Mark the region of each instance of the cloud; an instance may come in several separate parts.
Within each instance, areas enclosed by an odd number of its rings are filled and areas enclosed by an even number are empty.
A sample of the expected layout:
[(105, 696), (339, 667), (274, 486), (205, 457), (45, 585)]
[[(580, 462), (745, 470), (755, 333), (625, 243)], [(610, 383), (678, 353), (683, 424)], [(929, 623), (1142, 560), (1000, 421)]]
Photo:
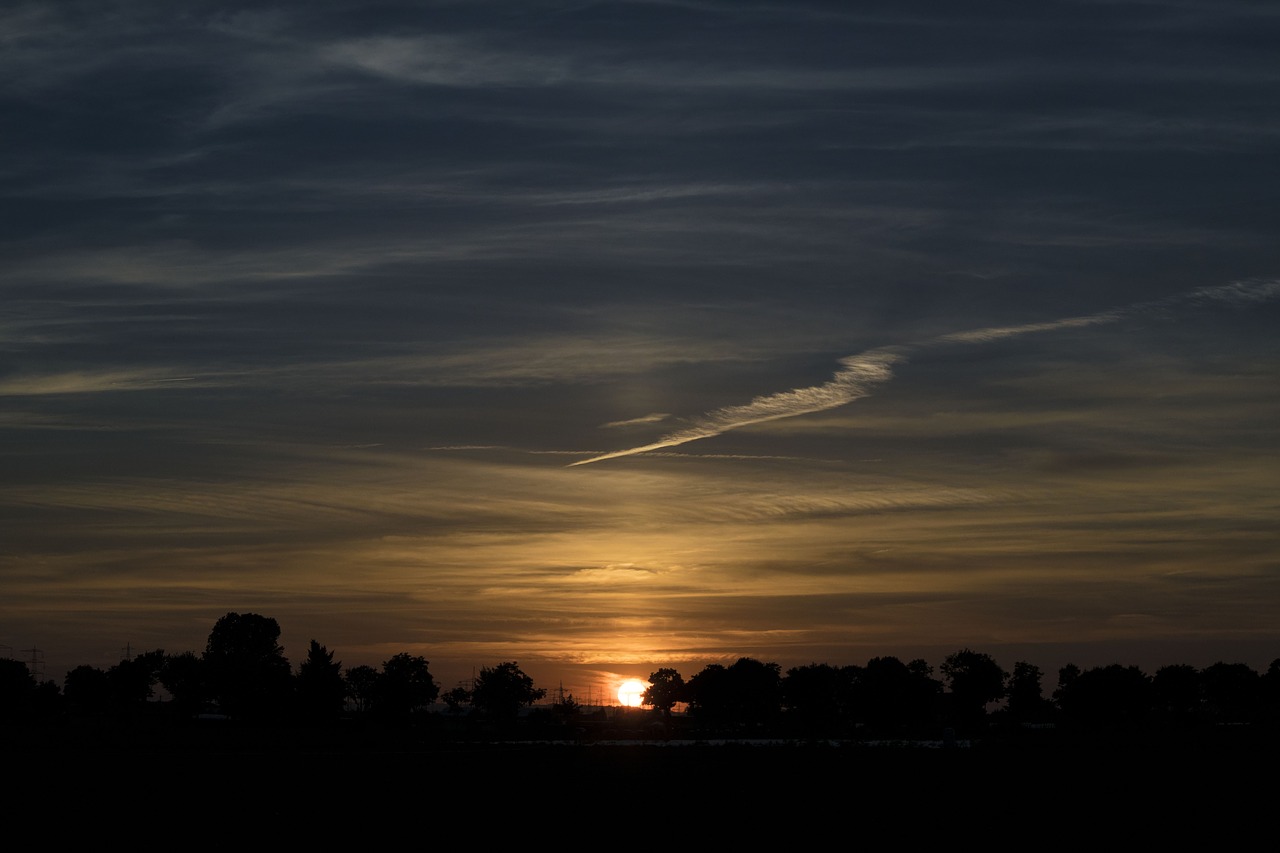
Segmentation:
[(1005, 327), (995, 327), (943, 335), (933, 340), (932, 344), (979, 344), (1033, 333), (1091, 326), (1115, 322), (1125, 315), (1122, 311), (1110, 311), (1093, 315), (1048, 322)]
[(944, 335), (908, 346), (880, 348), (840, 359), (841, 367), (827, 383), (755, 398), (748, 404), (717, 409), (694, 420), (688, 428), (669, 434), (652, 443), (598, 455), (572, 463), (567, 468), (654, 451), (720, 435), (728, 431), (753, 424), (833, 409), (869, 395), (871, 388), (892, 378), (892, 365), (905, 361), (908, 353), (922, 348), (949, 345), (976, 345), (1035, 333), (1082, 328), (1118, 322), (1130, 317), (1185, 305), (1195, 306), (1210, 303), (1222, 303), (1237, 306), (1259, 303), (1280, 297), (1280, 280), (1251, 280), (1200, 289), (1159, 300), (1145, 302), (1084, 316), (1008, 327), (994, 327)]
[(569, 75), (569, 62), (562, 57), (515, 53), (485, 48), (466, 39), (452, 36), (423, 36), (411, 37), (385, 36), (338, 42), (320, 51), (324, 59), (335, 64), (355, 68), (381, 77), (423, 85), (463, 87), (554, 85)]
[(625, 420), (616, 421), (603, 424), (602, 428), (616, 428), (660, 422), (671, 416), (667, 413), (652, 413), (647, 415)]
[(1191, 292), (1186, 298), (1191, 303), (1202, 303), (1207, 301), (1220, 302), (1238, 306), (1245, 306), (1269, 301), (1280, 297), (1280, 280), (1245, 280), (1226, 285), (1203, 288)]
[(174, 375), (164, 370), (115, 370), (111, 371), (78, 371), (29, 376), (17, 376), (0, 379), (0, 396), (32, 396), (62, 394), (79, 394), (124, 391), (155, 390), (170, 388), (191, 387), (198, 382), (195, 377)]

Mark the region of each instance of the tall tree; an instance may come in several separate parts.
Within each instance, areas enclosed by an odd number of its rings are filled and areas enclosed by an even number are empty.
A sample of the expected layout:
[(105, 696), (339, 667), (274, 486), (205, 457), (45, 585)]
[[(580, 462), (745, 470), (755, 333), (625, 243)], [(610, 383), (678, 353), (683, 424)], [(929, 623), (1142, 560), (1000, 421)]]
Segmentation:
[(1179, 728), (1184, 728), (1194, 723), (1201, 714), (1202, 698), (1200, 672), (1190, 664), (1174, 664), (1162, 667), (1155, 672), (1151, 684), (1153, 710), (1161, 723)]
[(158, 673), (159, 682), (172, 698), (176, 713), (180, 716), (189, 717), (199, 713), (209, 699), (209, 692), (204, 675), (204, 664), (202, 659), (193, 652), (188, 651), (174, 655), (167, 655)]
[(852, 680), (856, 671), (825, 664), (814, 663), (789, 669), (782, 683), (782, 699), (789, 717), (802, 733), (812, 736), (830, 736), (840, 732), (851, 697)]
[(686, 694), (689, 714), (703, 727), (718, 729), (731, 722), (732, 705), (731, 678), (726, 667), (722, 664), (712, 663), (693, 675), (687, 683)]
[(94, 716), (106, 713), (110, 707), (110, 688), (106, 672), (90, 665), (82, 664), (68, 671), (64, 677), (63, 692), (70, 713), (77, 716)]
[(346, 669), (344, 674), (345, 696), (353, 702), (357, 711), (362, 712), (369, 711), (372, 707), (379, 673), (377, 668), (363, 664)]
[(36, 680), (25, 663), (11, 658), (0, 658), (0, 720), (9, 721), (21, 720), (30, 715), (37, 687)]
[(138, 654), (134, 658), (121, 661), (109, 669), (106, 675), (112, 702), (117, 708), (135, 707), (152, 698), (159, 674), (164, 665), (166, 657), (162, 649)]
[(1071, 687), (1079, 678), (1082, 674), (1082, 669), (1077, 665), (1070, 662), (1059, 668), (1057, 684), (1053, 694), (1053, 699), (1061, 709), (1063, 697), (1067, 694)]
[(439, 695), (439, 688), (428, 669), (428, 661), (421, 656), (414, 656), (407, 653), (400, 653), (385, 661), (375, 683), (373, 695), (373, 710), (383, 716), (402, 719), (431, 705)]
[(1005, 681), (1007, 675), (991, 656), (965, 648), (948, 656), (940, 668), (950, 692), (954, 721), (958, 729), (969, 731), (981, 728), (985, 720), (985, 709), (987, 704), (1005, 696)]
[(1258, 718), (1262, 703), (1264, 682), (1259, 674), (1244, 663), (1228, 663), (1220, 661), (1205, 668), (1200, 674), (1203, 696), (1206, 710), (1217, 723), (1241, 723), (1252, 722)]
[(728, 668), (734, 695), (735, 714), (746, 726), (755, 728), (774, 724), (781, 713), (781, 692), (782, 676), (780, 664), (764, 661), (742, 656)]
[(347, 687), (342, 676), (341, 663), (333, 660), (334, 654), (312, 638), (310, 642), (307, 658), (300, 664), (296, 679), (296, 694), (299, 712), (303, 717), (314, 720), (326, 720), (336, 718), (343, 709)]
[(649, 676), (649, 686), (643, 691), (642, 704), (655, 708), (661, 712), (665, 718), (669, 719), (673, 708), (678, 703), (685, 701), (686, 685), (682, 675), (673, 668), (660, 668)]
[(781, 710), (781, 670), (778, 664), (765, 662), (743, 656), (728, 667), (718, 664), (710, 664), (690, 679), (687, 694), (690, 712), (702, 725), (713, 728), (761, 727), (775, 722)]
[(474, 679), (471, 700), (474, 707), (482, 714), (492, 719), (510, 722), (516, 718), (521, 707), (528, 706), (545, 697), (545, 689), (535, 687), (532, 678), (523, 672), (515, 661), (501, 663), (492, 668), (482, 667), (479, 674)]
[(278, 641), (281, 629), (275, 619), (252, 613), (229, 612), (217, 621), (209, 636), (203, 659), (207, 681), (214, 699), (227, 715), (240, 718), (260, 718), (278, 715), (284, 711), (292, 689), (292, 675), (289, 664)]
[(1043, 721), (1050, 715), (1051, 707), (1043, 695), (1042, 679), (1043, 674), (1040, 668), (1028, 662), (1017, 661), (1008, 680), (1007, 697), (1007, 709), (1011, 718), (1018, 723), (1039, 722)]
[(923, 660), (913, 660), (908, 665), (895, 656), (883, 656), (870, 659), (864, 668), (854, 669), (853, 693), (854, 719), (865, 724), (872, 733), (883, 736), (902, 736), (932, 731), (935, 727), (942, 684), (932, 677), (932, 669)]
[(1280, 723), (1280, 658), (1272, 660), (1266, 672), (1261, 676), (1263, 697), (1263, 703), (1265, 718), (1272, 725)]

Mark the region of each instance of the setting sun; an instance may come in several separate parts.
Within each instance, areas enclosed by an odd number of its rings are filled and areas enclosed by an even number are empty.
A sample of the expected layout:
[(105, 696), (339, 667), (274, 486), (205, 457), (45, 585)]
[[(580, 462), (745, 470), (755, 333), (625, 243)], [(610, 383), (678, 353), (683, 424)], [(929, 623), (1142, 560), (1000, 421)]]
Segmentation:
[(645, 682), (635, 679), (628, 679), (621, 684), (617, 692), (617, 698), (621, 705), (631, 707), (638, 707), (642, 704), (643, 694), (648, 686)]

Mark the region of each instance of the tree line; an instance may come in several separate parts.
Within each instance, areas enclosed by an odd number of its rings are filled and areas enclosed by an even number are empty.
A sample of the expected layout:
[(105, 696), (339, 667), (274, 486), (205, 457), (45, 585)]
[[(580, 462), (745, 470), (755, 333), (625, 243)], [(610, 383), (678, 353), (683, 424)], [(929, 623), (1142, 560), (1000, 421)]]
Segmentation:
[[(641, 707), (622, 715), (623, 724), (646, 735), (847, 739), (995, 738), (1033, 731), (1098, 735), (1172, 735), (1243, 727), (1254, 733), (1280, 732), (1280, 658), (1261, 674), (1244, 664), (1220, 662), (1202, 669), (1183, 664), (1167, 665), (1149, 675), (1137, 667), (1115, 664), (1083, 670), (1071, 663), (1059, 670), (1055, 687), (1047, 694), (1041, 669), (1019, 660), (1008, 673), (990, 655), (965, 648), (947, 656), (936, 670), (925, 661), (876, 656), (862, 666), (813, 663), (784, 670), (777, 664), (743, 656), (730, 665), (710, 664), (686, 679), (675, 667), (651, 672)], [(63, 685), (37, 681), (22, 662), (0, 658), (0, 719), (7, 722), (76, 721), (119, 722), (162, 713), (170, 721), (213, 719), (284, 725), (329, 725), (354, 720), (372, 724), (428, 727), (449, 721), (454, 732), (526, 734), (577, 737), (598, 722), (568, 694), (558, 693), (549, 705), (522, 716), (548, 695), (513, 660), (482, 668), (469, 683), (442, 692), (423, 657), (400, 652), (380, 665), (344, 667), (327, 648), (313, 639), (295, 672), (279, 646), (280, 627), (274, 618), (231, 612), (216, 620), (203, 653), (147, 651), (104, 670), (83, 664), (67, 672)], [(166, 702), (154, 702), (157, 685), (169, 695)]]

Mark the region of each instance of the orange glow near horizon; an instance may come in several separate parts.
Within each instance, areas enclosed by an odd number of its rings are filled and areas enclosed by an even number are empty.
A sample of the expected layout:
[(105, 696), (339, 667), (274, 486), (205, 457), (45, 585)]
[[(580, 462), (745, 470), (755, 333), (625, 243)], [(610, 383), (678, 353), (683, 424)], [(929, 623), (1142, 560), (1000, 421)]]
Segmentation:
[(648, 685), (644, 682), (637, 679), (628, 679), (621, 684), (617, 691), (617, 697), (620, 704), (627, 707), (641, 707), (644, 692)]

